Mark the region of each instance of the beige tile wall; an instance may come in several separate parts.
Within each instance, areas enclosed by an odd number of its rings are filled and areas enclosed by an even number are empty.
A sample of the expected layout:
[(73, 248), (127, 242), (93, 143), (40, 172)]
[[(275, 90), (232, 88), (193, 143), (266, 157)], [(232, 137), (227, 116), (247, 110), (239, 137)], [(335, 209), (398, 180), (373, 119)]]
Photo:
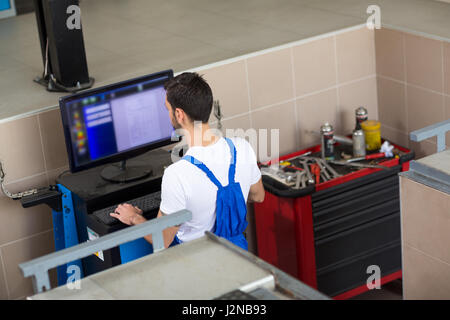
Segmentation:
[(401, 193), (402, 225), (403, 267), (403, 293), (405, 299), (450, 299), (450, 254), (448, 247), (450, 236), (448, 231), (450, 227), (450, 195), (436, 190), (411, 180), (405, 177), (400, 177)]
[[(382, 134), (394, 142), (400, 143), (408, 142), (405, 146), (412, 148), (419, 158), (436, 152), (436, 138), (431, 139), (418, 143), (409, 141), (409, 133), (434, 123), (450, 119), (449, 101), (450, 97), (450, 43), (389, 29), (383, 28), (375, 31), (376, 61), (376, 68), (378, 88), (379, 116), (382, 123)], [(447, 134), (447, 146), (450, 146), (450, 134)]]
[[(57, 175), (68, 168), (65, 146), (60, 118), (58, 109), (18, 120), (0, 124), (0, 159), (6, 174), (5, 179), (7, 189), (12, 192), (22, 191), (30, 188), (46, 186), (54, 181)], [(32, 293), (31, 281), (21, 275), (18, 264), (54, 251), (51, 210), (47, 206), (42, 205), (28, 209), (23, 209), (19, 201), (10, 200), (0, 192), (0, 218), (2, 222), (0, 229), (0, 299), (17, 299), (22, 298)]]
[[(279, 129), (280, 141), (280, 153), (284, 154), (319, 143), (319, 136), (310, 132), (318, 132), (321, 125), (327, 121), (331, 122), (340, 134), (349, 134), (354, 126), (354, 110), (361, 105), (368, 108), (371, 119), (378, 119), (378, 101), (375, 64), (374, 32), (363, 28), (288, 46), (256, 56), (251, 56), (224, 66), (213, 66), (196, 70), (205, 77), (212, 87), (216, 98), (221, 102), (225, 125), (236, 128), (240, 125), (249, 125), (241, 129)], [(265, 150), (261, 150), (263, 155), (259, 160), (264, 160)]]
[[(331, 121), (339, 133), (349, 133), (354, 124), (353, 112), (360, 104), (368, 107), (371, 118), (378, 119), (375, 65), (374, 32), (364, 28), (339, 35), (332, 35), (271, 50), (259, 55), (251, 55), (225, 64), (199, 68), (198, 72), (204, 75), (211, 85), (216, 99), (220, 100), (224, 112), (223, 129), (249, 128), (266, 129), (279, 129), (281, 138), (280, 153), (287, 153), (319, 143), (318, 137), (308, 131), (318, 131), (321, 124), (326, 121)], [(5, 166), (7, 187), (14, 191), (54, 183), (55, 178), (68, 167), (64, 138), (58, 109), (0, 124), (0, 159)], [(16, 299), (31, 294), (31, 281), (23, 278), (18, 270), (18, 264), (53, 250), (51, 210), (44, 205), (24, 210), (19, 203), (0, 195), (0, 217), (2, 221), (0, 228), (0, 298)]]

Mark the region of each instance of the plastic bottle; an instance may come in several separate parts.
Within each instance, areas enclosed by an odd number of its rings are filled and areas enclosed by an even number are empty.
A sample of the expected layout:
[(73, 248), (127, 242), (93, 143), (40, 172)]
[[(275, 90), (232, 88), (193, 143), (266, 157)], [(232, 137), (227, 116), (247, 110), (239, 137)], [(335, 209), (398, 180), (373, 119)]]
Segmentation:
[(369, 120), (361, 123), (362, 130), (364, 131), (366, 144), (366, 149), (369, 151), (379, 150), (381, 147), (381, 131), (380, 133), (381, 124), (379, 121), (373, 120)]

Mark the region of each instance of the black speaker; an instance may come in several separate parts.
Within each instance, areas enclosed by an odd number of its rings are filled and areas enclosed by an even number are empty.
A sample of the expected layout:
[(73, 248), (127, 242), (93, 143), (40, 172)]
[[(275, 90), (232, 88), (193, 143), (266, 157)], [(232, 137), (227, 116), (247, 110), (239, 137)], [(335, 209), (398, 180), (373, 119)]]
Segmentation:
[(68, 8), (76, 5), (79, 9), (79, 0), (33, 0), (34, 2), (39, 35), (44, 66), (44, 71), (43, 76), (35, 79), (35, 81), (47, 87), (48, 91), (76, 92), (90, 87), (94, 84), (94, 79), (89, 77), (86, 55), (81, 24), (79, 28), (69, 28), (67, 23), (70, 19), (73, 13)]

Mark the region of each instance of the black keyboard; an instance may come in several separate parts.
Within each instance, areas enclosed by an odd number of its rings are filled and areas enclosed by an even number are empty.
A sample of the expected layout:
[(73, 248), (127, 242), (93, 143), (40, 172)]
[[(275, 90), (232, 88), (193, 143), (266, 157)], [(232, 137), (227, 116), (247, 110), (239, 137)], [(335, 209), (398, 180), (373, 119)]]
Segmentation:
[[(153, 193), (134, 199), (124, 202), (130, 204), (139, 208), (143, 211), (144, 217), (146, 212), (152, 211), (159, 208), (161, 200), (161, 191)], [(116, 209), (119, 204), (117, 204), (112, 206), (92, 212), (92, 215), (96, 217), (99, 221), (109, 226), (116, 224), (120, 222), (119, 220), (109, 215)]]

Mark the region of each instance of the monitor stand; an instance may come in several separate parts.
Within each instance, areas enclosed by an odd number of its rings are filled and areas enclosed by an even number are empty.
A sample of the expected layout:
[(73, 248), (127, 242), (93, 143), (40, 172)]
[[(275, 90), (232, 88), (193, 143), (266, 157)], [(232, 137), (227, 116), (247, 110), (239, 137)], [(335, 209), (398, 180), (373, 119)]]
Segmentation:
[(101, 177), (105, 180), (110, 182), (119, 183), (123, 183), (130, 182), (145, 178), (149, 176), (152, 172), (152, 168), (150, 165), (137, 162), (136, 164), (126, 165), (126, 160), (123, 160), (120, 164), (116, 164), (107, 166), (101, 171)]

